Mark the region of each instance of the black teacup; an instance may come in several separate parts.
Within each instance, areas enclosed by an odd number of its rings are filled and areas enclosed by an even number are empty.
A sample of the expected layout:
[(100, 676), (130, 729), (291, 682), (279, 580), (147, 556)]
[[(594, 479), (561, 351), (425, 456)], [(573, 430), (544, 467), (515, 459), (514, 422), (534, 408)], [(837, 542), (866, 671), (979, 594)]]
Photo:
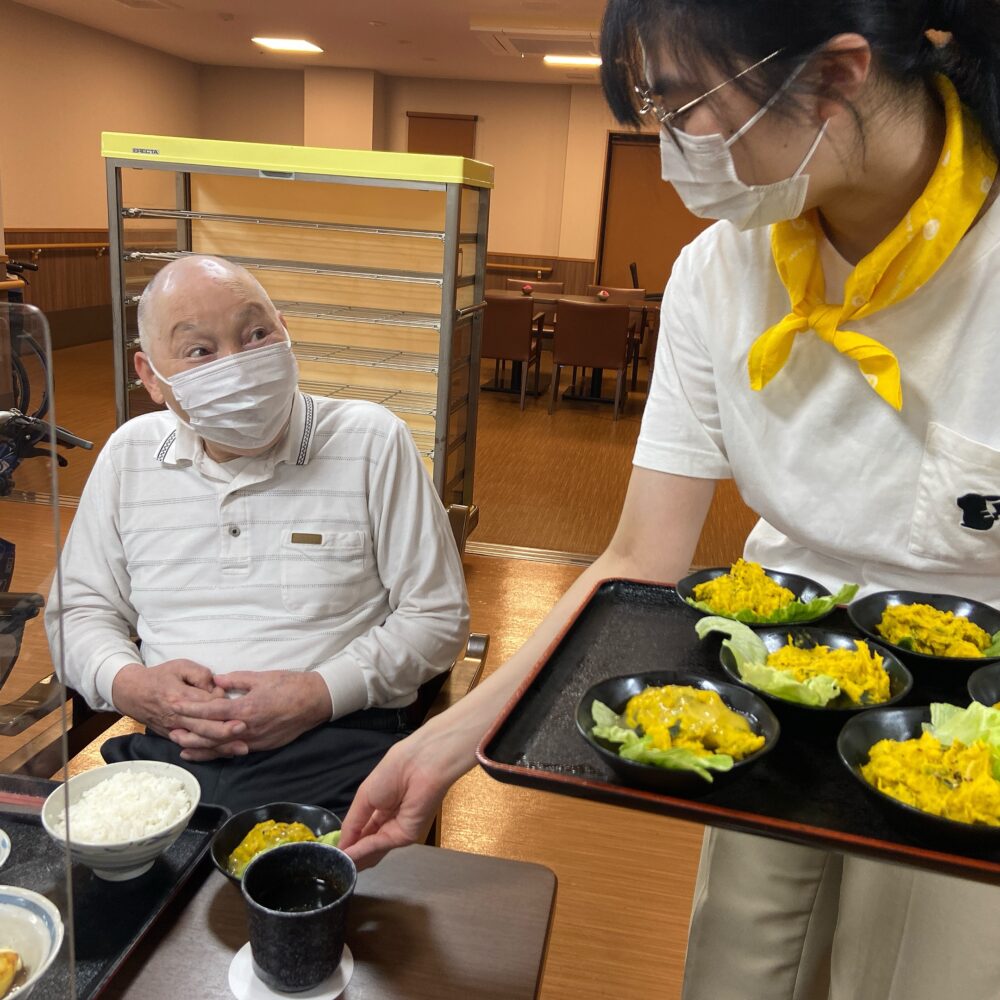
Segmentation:
[(250, 943), (254, 970), (257, 976), (272, 989), (291, 993), (311, 989), (332, 975), (340, 963), (344, 945), (347, 909), (357, 878), (356, 867), (348, 855), (333, 846), (312, 842), (298, 842), (278, 846), (259, 855), (247, 866), (240, 887), (248, 907)]

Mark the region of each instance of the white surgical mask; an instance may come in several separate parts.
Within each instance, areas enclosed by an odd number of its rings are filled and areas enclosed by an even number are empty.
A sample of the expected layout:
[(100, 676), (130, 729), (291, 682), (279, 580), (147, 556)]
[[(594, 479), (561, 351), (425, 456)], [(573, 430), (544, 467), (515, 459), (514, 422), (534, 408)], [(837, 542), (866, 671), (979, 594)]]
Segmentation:
[(242, 451), (265, 447), (277, 438), (289, 416), (298, 380), (298, 368), (289, 340), (275, 345), (251, 349), (202, 365), (168, 378), (159, 373), (147, 356), (147, 361), (155, 375), (170, 387), (178, 404), (187, 415), (186, 425), (202, 438), (218, 445)]
[(741, 230), (757, 228), (796, 218), (802, 213), (808, 192), (809, 178), (805, 171), (825, 134), (828, 122), (824, 123), (798, 169), (787, 179), (767, 185), (748, 185), (739, 178), (731, 151), (731, 145), (746, 134), (767, 112), (778, 95), (776, 95), (727, 141), (721, 134), (696, 136), (674, 129), (672, 136), (664, 132), (660, 138), (662, 177), (673, 185), (686, 207), (697, 217), (728, 221)]

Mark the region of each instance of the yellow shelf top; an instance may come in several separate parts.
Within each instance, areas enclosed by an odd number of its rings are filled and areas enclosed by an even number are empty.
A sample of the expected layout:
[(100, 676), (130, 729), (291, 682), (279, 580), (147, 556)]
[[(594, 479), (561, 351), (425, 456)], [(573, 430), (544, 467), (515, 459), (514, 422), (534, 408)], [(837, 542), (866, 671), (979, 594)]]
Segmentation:
[(135, 161), (136, 164), (159, 161), (197, 166), (209, 166), (280, 173), (317, 174), (379, 180), (399, 180), (438, 183), (457, 183), (484, 188), (493, 188), (494, 170), (492, 165), (463, 157), (269, 144), (108, 132), (102, 134), (102, 155), (107, 158)]

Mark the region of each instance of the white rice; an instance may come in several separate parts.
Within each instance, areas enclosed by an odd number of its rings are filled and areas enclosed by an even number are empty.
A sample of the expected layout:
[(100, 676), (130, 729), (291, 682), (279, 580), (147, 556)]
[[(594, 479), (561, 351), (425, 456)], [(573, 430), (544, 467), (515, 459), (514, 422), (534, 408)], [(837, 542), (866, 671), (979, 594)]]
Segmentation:
[[(122, 771), (107, 778), (85, 791), (78, 801), (70, 805), (71, 841), (98, 844), (120, 843), (140, 839), (164, 830), (181, 820), (191, 808), (192, 800), (181, 782), (177, 779), (139, 771)], [(53, 825), (58, 835), (66, 837), (65, 811), (56, 818)]]

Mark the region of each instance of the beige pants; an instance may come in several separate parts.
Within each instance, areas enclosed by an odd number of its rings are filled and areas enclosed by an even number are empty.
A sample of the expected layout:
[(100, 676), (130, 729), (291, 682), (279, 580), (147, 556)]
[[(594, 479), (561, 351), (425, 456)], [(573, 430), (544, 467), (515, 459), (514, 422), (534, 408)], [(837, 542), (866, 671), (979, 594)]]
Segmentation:
[(696, 889), (686, 964), (683, 1000), (1000, 1000), (1000, 888), (711, 828), (706, 831)]

